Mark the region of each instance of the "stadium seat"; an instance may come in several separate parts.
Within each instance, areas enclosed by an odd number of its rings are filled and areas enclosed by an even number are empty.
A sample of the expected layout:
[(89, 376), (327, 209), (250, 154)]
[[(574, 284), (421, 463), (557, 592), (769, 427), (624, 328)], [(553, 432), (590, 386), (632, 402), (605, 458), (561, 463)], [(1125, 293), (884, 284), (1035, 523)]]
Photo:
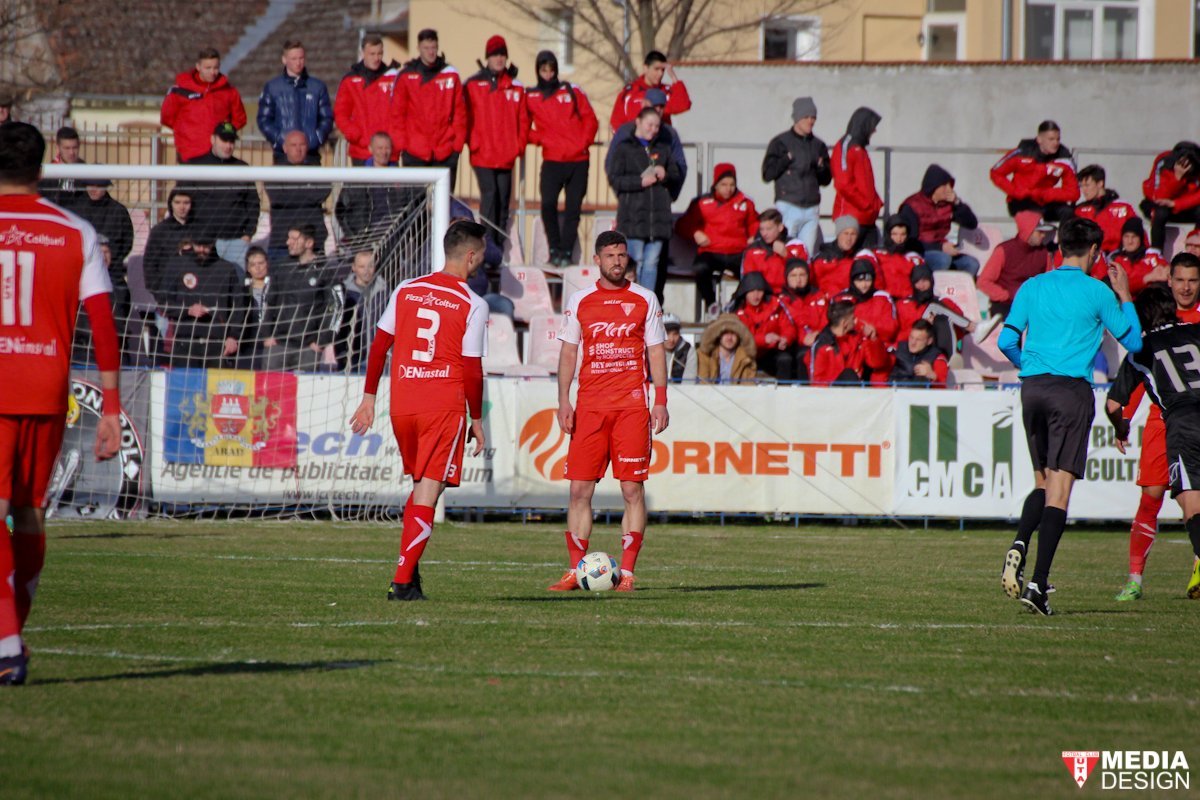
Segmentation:
[(934, 288), (936, 296), (944, 296), (958, 304), (967, 318), (977, 322), (981, 320), (981, 314), (975, 280), (969, 273), (953, 270), (942, 270), (934, 273)]
[(966, 390), (983, 390), (983, 377), (976, 371), (971, 369), (961, 368), (953, 368), (949, 370), (947, 381), (947, 388)]
[(697, 288), (694, 282), (668, 280), (664, 287), (663, 309), (677, 315), (683, 323), (689, 324), (700, 322), (697, 318)]
[(538, 365), (528, 364), (517, 364), (508, 366), (503, 370), (502, 375), (506, 377), (549, 377), (552, 373), (546, 368)]
[(525, 256), (523, 241), (523, 233), (520, 228), (520, 220), (517, 215), (512, 215), (509, 220), (507, 235), (507, 239), (503, 247), (503, 262), (512, 265), (524, 265), (530, 263)]
[(507, 266), (500, 269), (500, 291), (502, 295), (512, 300), (514, 304), (514, 314), (518, 321), (527, 322), (539, 315), (552, 314), (554, 309), (549, 287), (545, 275), (539, 268), (530, 266)]
[(1014, 385), (1020, 383), (1019, 370), (1013, 369), (1000, 371), (997, 377), (998, 382), (1003, 385)]
[(1003, 328), (1001, 324), (996, 324), (982, 341), (977, 341), (973, 335), (965, 336), (962, 342), (962, 351), (965, 367), (974, 370), (984, 377), (995, 378), (1012, 369), (1012, 365), (999, 349), (997, 344), (1000, 333)]
[[(548, 265), (550, 261), (550, 249), (543, 221), (539, 214), (534, 219), (533, 239), (529, 249), (529, 263), (533, 265)], [(577, 240), (571, 256), (572, 264), (579, 264), (581, 257), (581, 253), (579, 240)]]
[(593, 286), (599, 277), (599, 269), (594, 266), (578, 266), (565, 268), (562, 273), (564, 302), (576, 291)]
[(526, 363), (543, 367), (553, 373), (557, 371), (559, 356), (561, 345), (557, 338), (557, 334), (562, 322), (562, 315), (552, 314), (548, 314), (533, 317), (529, 320), (528, 351)]
[(966, 254), (975, 257), (980, 263), (981, 267), (985, 265), (995, 247), (1006, 238), (998, 225), (989, 223), (980, 223), (976, 229), (960, 229), (959, 248)]
[(504, 374), (505, 370), (521, 364), (517, 344), (517, 339), (512, 320), (504, 314), (494, 314), (489, 318), (488, 327), (488, 355), (483, 358), (483, 367), (485, 372), (489, 374)]

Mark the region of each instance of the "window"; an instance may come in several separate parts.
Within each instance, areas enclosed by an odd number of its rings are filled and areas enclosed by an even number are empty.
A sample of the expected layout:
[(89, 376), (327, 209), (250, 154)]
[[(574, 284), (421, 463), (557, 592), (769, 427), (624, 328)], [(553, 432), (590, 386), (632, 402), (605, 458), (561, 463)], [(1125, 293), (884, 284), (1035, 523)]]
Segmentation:
[(820, 19), (813, 17), (785, 17), (766, 20), (763, 24), (762, 49), (762, 58), (766, 61), (815, 61), (820, 59)]
[(1200, 58), (1200, 0), (1197, 0), (1192, 12), (1193, 42), (1193, 58)]
[[(549, 9), (542, 12), (542, 23), (539, 34), (539, 49), (549, 50), (555, 53), (559, 63), (560, 70), (569, 70), (573, 67), (574, 45), (574, 15), (570, 9)], [(536, 82), (536, 75), (532, 78)]]
[(927, 13), (966, 13), (966, 0), (927, 0)]
[(1065, 60), (1132, 59), (1150, 56), (1139, 52), (1139, 8), (1145, 0), (1026, 0), (1024, 11), (1024, 44), (1025, 58), (1031, 60)]

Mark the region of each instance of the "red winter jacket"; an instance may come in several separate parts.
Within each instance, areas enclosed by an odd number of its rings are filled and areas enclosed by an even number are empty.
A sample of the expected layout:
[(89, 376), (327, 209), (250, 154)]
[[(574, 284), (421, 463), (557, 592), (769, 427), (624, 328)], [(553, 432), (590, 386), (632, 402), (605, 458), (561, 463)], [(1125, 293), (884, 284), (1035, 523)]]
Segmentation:
[(394, 87), (401, 68), (396, 61), (381, 66), (374, 74), (360, 61), (354, 65), (339, 84), (334, 107), (335, 124), (347, 141), (349, 157), (362, 160), (371, 158), (370, 141), (376, 132), (386, 132), (391, 136), (393, 143), (393, 153), (396, 157), (403, 149), (404, 143), (400, 140), (401, 132), (391, 114)]
[(865, 148), (856, 144), (850, 144), (849, 137), (843, 137), (834, 147), (831, 156), (833, 181), (836, 192), (832, 215), (834, 219), (844, 215), (852, 215), (863, 227), (875, 225), (883, 204), (876, 190), (873, 170), (869, 156)]
[(670, 125), (672, 115), (686, 112), (693, 106), (686, 87), (682, 81), (652, 87), (647, 84), (644, 76), (640, 76), (621, 90), (616, 99), (610, 117), (610, 127), (614, 132), (622, 125), (635, 119), (644, 107), (643, 100), (645, 93), (652, 88), (658, 88), (667, 95), (667, 103), (663, 110), (662, 124)]
[(526, 103), (532, 126), (529, 132), (529, 141), (542, 147), (543, 161), (575, 163), (589, 160), (590, 148), (595, 140), (598, 129), (598, 120), (586, 95), (580, 87), (562, 81), (556, 90), (547, 94), (540, 91), (535, 87), (526, 90)]
[(403, 145), (401, 150), (418, 159), (426, 161), (442, 161), (461, 151), (466, 140), (467, 124), (467, 113), (461, 77), (455, 68), (446, 64), (444, 58), (440, 57), (432, 66), (427, 66), (418, 58), (407, 63), (396, 80), (389, 129), (396, 130)]
[(1108, 259), (1098, 258), (1093, 266), (1091, 276), (1099, 280), (1105, 280), (1108, 276), (1108, 263), (1112, 262), (1120, 266), (1128, 274), (1130, 294), (1136, 296), (1146, 287), (1148, 274), (1157, 267), (1169, 268), (1169, 263), (1162, 256), (1160, 250), (1147, 248), (1139, 252), (1127, 253), (1123, 251), (1114, 253)]
[[(911, 297), (907, 297), (896, 301), (896, 314), (898, 326), (893, 341), (893, 346), (906, 341), (913, 325), (917, 320), (922, 318), (929, 306), (928, 302), (918, 301)], [(937, 303), (958, 314), (963, 315), (962, 308), (952, 300), (945, 297), (935, 297)], [(956, 340), (961, 340), (967, 332), (965, 328), (954, 326)]]
[(1172, 212), (1179, 212), (1200, 206), (1200, 181), (1193, 172), (1192, 179), (1181, 181), (1175, 176), (1173, 167), (1174, 161), (1171, 157), (1175, 151), (1167, 151), (1156, 157), (1148, 178), (1143, 183), (1144, 197), (1149, 200), (1168, 199), (1176, 201)]
[(1105, 195), (1090, 202), (1081, 203), (1075, 207), (1075, 215), (1096, 222), (1105, 234), (1101, 247), (1102, 252), (1109, 253), (1121, 248), (1122, 228), (1127, 220), (1138, 215), (1135, 209), (1128, 203), (1117, 201), (1117, 192), (1107, 189)]
[(780, 304), (788, 314), (791, 321), (797, 332), (797, 341), (803, 345), (806, 336), (811, 333), (817, 333), (828, 324), (827, 315), (828, 299), (825, 294), (814, 288), (811, 292), (803, 296), (792, 295), (785, 292), (779, 296)]
[(774, 333), (782, 337), (789, 346), (797, 340), (797, 332), (791, 321), (790, 316), (783, 310), (778, 299), (772, 296), (765, 299), (756, 308), (745, 304), (736, 312), (739, 319), (752, 333), (759, 353), (777, 348), (777, 345), (769, 345), (766, 341), (766, 334)]
[[(696, 197), (676, 224), (676, 233), (689, 241), (694, 241), (694, 235), (702, 230), (710, 240), (709, 244), (697, 247), (700, 254), (710, 252), (725, 255), (732, 255), (746, 251), (748, 241), (755, 237), (759, 227), (757, 210), (752, 200), (740, 191), (736, 191), (728, 200), (719, 200), (713, 192)], [(714, 185), (724, 174), (732, 174), (736, 182), (736, 173), (730, 164), (718, 164), (715, 170)], [(774, 293), (778, 293), (779, 288), (768, 279)]]
[(894, 297), (903, 297), (912, 291), (910, 275), (913, 268), (924, 263), (923, 257), (916, 252), (911, 251), (902, 253), (876, 249), (873, 253), (878, 264), (876, 283), (877, 288), (885, 291)]
[(1040, 206), (1056, 203), (1075, 203), (1080, 197), (1074, 162), (1069, 150), (1062, 146), (1055, 154), (1048, 156), (1040, 152), (1036, 140), (1022, 140), (1018, 146), (1003, 156), (991, 169), (990, 176), (993, 183), (1005, 193), (1009, 203), (1020, 201), (1031, 201)]
[(468, 124), (468, 145), (471, 149), (471, 166), (494, 169), (511, 169), (517, 159), (524, 151), (528, 139), (529, 127), (528, 110), (525, 101), (525, 87), (514, 78), (516, 70), (511, 67), (498, 75), (485, 68), (468, 79), (465, 84)]
[(806, 357), (811, 383), (815, 385), (828, 385), (838, 380), (847, 380), (847, 369), (854, 374), (854, 380), (861, 381), (871, 370), (884, 370), (888, 364), (888, 355), (883, 344), (878, 338), (866, 340), (856, 330), (836, 338), (827, 325), (818, 335)]
[[(811, 279), (819, 290), (831, 297), (848, 290), (850, 269), (857, 254), (840, 250), (834, 241), (821, 249), (813, 260), (811, 266)], [(862, 251), (862, 255), (866, 257), (869, 251)]]
[(879, 290), (874, 292), (872, 296), (861, 302), (857, 302), (854, 309), (854, 313), (860, 330), (863, 323), (867, 323), (875, 328), (878, 339), (886, 346), (895, 340), (898, 324), (895, 307), (891, 297), (887, 292)]
[(211, 138), (217, 125), (222, 122), (231, 122), (239, 131), (247, 124), (247, 117), (240, 93), (229, 82), (225, 75), (220, 73), (212, 83), (201, 82), (196, 70), (177, 74), (175, 83), (165, 97), (160, 114), (160, 124), (174, 131), (176, 148), (181, 160), (186, 161), (209, 153), (212, 149)]
[(762, 273), (771, 287), (773, 295), (781, 292), (785, 278), (786, 260), (797, 258), (806, 259), (806, 251), (803, 244), (797, 241), (787, 243), (784, 257), (779, 256), (774, 250), (773, 245), (767, 245), (760, 236), (744, 251), (741, 270), (742, 275), (754, 272)]

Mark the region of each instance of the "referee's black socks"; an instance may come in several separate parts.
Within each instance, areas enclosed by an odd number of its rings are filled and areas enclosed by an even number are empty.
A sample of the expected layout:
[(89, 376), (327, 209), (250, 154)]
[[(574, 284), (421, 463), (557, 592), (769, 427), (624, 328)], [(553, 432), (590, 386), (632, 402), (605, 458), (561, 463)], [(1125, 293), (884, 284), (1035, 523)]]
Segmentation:
[(1194, 553), (1200, 559), (1200, 514), (1196, 514), (1189, 518), (1186, 523), (1186, 527), (1191, 541)]
[(1045, 489), (1035, 488), (1029, 494), (1025, 500), (1019, 521), (1017, 537), (1014, 541), (1014, 545), (1020, 543), (1024, 551), (1028, 554), (1028, 548), (1032, 535), (1041, 523), (1045, 506)]
[(1048, 577), (1058, 544), (1064, 531), (1067, 517), (1067, 510), (1054, 507), (1046, 507), (1041, 518), (1035, 570), (1031, 582), (1035, 583), (1044, 592), (1048, 584)]

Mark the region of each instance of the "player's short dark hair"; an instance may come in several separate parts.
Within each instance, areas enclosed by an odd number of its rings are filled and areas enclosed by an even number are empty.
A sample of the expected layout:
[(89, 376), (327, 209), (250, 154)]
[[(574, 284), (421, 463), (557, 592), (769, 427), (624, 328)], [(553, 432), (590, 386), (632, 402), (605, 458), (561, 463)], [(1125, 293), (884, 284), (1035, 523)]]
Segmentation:
[(304, 45), (300, 40), (286, 39), (283, 43), (281, 52), (285, 54), (289, 51), (295, 49), (304, 49)]
[(1149, 331), (1177, 321), (1177, 305), (1173, 295), (1167, 287), (1160, 285), (1151, 285), (1142, 290), (1134, 302), (1143, 331)]
[(36, 127), (23, 122), (8, 122), (0, 127), (0, 181), (11, 184), (27, 185), (37, 181), (41, 171), (41, 164), (45, 154), (45, 140)]
[(854, 302), (846, 300), (835, 300), (828, 305), (827, 310), (827, 319), (830, 326), (835, 326), (847, 318), (853, 316), (855, 306)]
[(383, 40), (381, 36), (377, 34), (366, 34), (363, 38), (361, 43), (362, 47), (371, 46), (383, 46)]
[(312, 240), (315, 242), (317, 237), (315, 227), (310, 223), (302, 223), (291, 226), (288, 230), (297, 232), (304, 237)]
[(212, 47), (207, 47), (202, 49), (198, 52), (196, 60), (199, 61), (211, 59), (220, 59), (220, 54), (218, 50)]
[(1191, 252), (1182, 251), (1173, 257), (1170, 264), (1170, 273), (1174, 275), (1176, 268), (1200, 269), (1200, 258)]
[(438, 33), (436, 29), (426, 28), (419, 31), (417, 38), (418, 43), (426, 41), (438, 41)]
[(644, 118), (650, 116), (658, 117), (661, 121), (662, 114), (658, 109), (653, 106), (648, 106), (641, 109), (636, 118), (639, 121)]
[(266, 250), (259, 246), (255, 245), (247, 249), (244, 260), (244, 264), (248, 266), (251, 257), (260, 255), (267, 259), (269, 264), (269, 259)]
[(658, 63), (667, 63), (668, 60), (665, 54), (657, 50), (651, 50), (646, 55), (644, 59), (644, 65), (648, 67)]
[(935, 329), (932, 323), (928, 320), (921, 318), (914, 322), (911, 327), (912, 330), (919, 330), (927, 333), (932, 338), (935, 334)]
[(1094, 164), (1086, 166), (1077, 173), (1077, 178), (1079, 181), (1086, 180), (1091, 180), (1102, 183), (1106, 182), (1106, 171), (1100, 165)]
[(760, 212), (758, 216), (759, 222), (772, 222), (782, 224), (783, 222), (783, 218), (781, 212), (774, 208), (767, 208)]
[(1061, 132), (1061, 129), (1057, 122), (1050, 120), (1045, 120), (1039, 124), (1037, 130), (1038, 134), (1050, 131)]
[(482, 249), (486, 234), (486, 229), (482, 224), (466, 219), (454, 220), (447, 230), (443, 238), (443, 246), (446, 259), (452, 259), (460, 257), (464, 250), (472, 248)]
[(1059, 247), (1063, 257), (1079, 257), (1087, 255), (1092, 247), (1099, 247), (1103, 241), (1103, 232), (1099, 225), (1091, 220), (1079, 217), (1071, 217), (1061, 223), (1058, 232)]
[(80, 136), (77, 130), (70, 126), (63, 126), (56, 131), (55, 138), (56, 144), (65, 141), (80, 141)]
[(597, 237), (595, 243), (595, 252), (598, 253), (607, 247), (617, 245), (627, 246), (627, 238), (619, 231), (610, 230), (600, 233)]

